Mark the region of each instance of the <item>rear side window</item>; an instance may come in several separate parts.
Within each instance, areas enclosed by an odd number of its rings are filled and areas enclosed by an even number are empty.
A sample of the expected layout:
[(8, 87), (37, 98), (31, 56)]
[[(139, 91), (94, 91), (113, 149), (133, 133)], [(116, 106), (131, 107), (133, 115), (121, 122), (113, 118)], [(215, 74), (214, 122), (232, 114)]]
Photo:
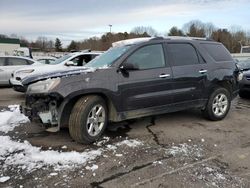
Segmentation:
[(3, 58), (0, 58), (0, 66), (4, 66), (5, 64), (5, 58), (1, 57)]
[(8, 65), (11, 66), (17, 66), (24, 65), (28, 65), (28, 63), (25, 59), (13, 58), (8, 58)]
[(228, 50), (221, 44), (205, 43), (200, 44), (205, 48), (208, 53), (214, 60), (218, 62), (227, 61), (231, 61), (233, 60)]
[(140, 69), (138, 70), (151, 69), (156, 68), (165, 67), (165, 62), (163, 48), (161, 44), (153, 44), (155, 45), (151, 45), (145, 46), (139, 49), (132, 54), (126, 61), (127, 62), (134, 65)]
[(197, 53), (195, 49), (191, 44), (183, 43), (176, 43), (174, 44), (168, 44), (167, 46), (168, 50), (170, 53), (173, 59), (173, 63), (172, 61), (173, 66), (181, 66), (190, 65), (199, 64), (199, 59)]

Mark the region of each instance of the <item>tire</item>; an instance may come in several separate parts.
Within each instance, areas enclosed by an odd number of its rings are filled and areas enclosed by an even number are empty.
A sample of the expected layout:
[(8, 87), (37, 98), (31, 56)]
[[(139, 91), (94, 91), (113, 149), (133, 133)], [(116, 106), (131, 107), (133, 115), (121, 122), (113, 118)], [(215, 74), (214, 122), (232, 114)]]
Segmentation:
[(203, 112), (204, 116), (208, 119), (214, 121), (216, 121), (224, 119), (228, 113), (229, 110), (231, 105), (231, 99), (230, 94), (228, 90), (224, 88), (217, 88), (210, 96), (208, 102), (204, 111)]
[(249, 93), (245, 91), (239, 91), (239, 96), (242, 98), (250, 98), (249, 95)]
[[(103, 133), (107, 125), (108, 117), (108, 112), (107, 107), (105, 102), (102, 98), (98, 96), (91, 95), (89, 96), (85, 96), (79, 99), (74, 106), (71, 112), (69, 120), (69, 132), (71, 137), (76, 141), (80, 143), (88, 144), (98, 140)], [(97, 115), (93, 115), (98, 112), (99, 109), (100, 111), (100, 117)]]

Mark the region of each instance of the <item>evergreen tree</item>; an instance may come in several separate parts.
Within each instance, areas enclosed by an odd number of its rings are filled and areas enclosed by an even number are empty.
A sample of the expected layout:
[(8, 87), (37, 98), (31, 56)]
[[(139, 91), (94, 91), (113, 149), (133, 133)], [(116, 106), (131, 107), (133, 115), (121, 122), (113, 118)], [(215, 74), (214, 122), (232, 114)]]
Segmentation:
[(184, 36), (184, 32), (183, 34), (182, 30), (179, 29), (175, 26), (173, 27), (169, 30), (168, 36)]
[(56, 38), (55, 43), (55, 49), (57, 52), (61, 52), (62, 50), (62, 44), (59, 38)]

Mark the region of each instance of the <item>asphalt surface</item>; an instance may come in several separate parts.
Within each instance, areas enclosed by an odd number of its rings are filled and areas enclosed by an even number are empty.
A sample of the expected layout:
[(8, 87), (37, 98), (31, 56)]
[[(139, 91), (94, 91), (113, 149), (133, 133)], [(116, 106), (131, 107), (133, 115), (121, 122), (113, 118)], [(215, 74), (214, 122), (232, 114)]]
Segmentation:
[[(62, 146), (66, 146), (66, 151), (76, 151), (80, 152), (92, 149), (102, 148), (127, 139), (136, 139), (144, 144), (135, 148), (121, 147), (115, 151), (106, 151), (103, 155), (98, 157), (94, 162), (99, 167), (94, 171), (86, 170), (86, 164), (73, 169), (61, 171), (55, 175), (51, 176), (53, 169), (49, 168), (38, 169), (28, 173), (24, 171), (18, 171), (18, 175), (6, 182), (0, 183), (0, 187), (109, 187), (218, 187), (250, 187), (250, 99), (244, 99), (236, 98), (233, 102), (229, 114), (224, 120), (216, 122), (205, 120), (202, 115), (198, 110), (190, 110), (152, 117), (142, 118), (133, 121), (110, 125), (103, 138), (102, 144), (84, 145), (75, 142), (70, 138), (67, 128), (55, 133), (49, 133), (37, 123), (27, 123), (18, 127), (13, 131), (6, 134), (0, 132), (0, 135), (8, 135), (22, 140), (26, 140), (34, 146), (38, 146), (45, 150), (61, 150)], [(19, 104), (25, 99), (23, 94), (14, 92), (11, 88), (0, 88), (0, 106), (3, 107), (12, 104)], [(0, 169), (0, 174), (11, 175), (16, 173), (15, 168), (5, 171)], [(4, 160), (0, 164), (4, 165)]]

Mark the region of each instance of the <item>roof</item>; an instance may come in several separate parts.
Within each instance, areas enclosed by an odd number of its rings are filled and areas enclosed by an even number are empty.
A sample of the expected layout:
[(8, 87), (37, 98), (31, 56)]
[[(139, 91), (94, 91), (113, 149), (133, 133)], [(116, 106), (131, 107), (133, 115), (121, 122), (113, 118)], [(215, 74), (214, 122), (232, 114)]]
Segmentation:
[(0, 38), (0, 43), (13, 44), (20, 44), (20, 40), (15, 38)]
[(141, 38), (136, 38), (124, 40), (119, 41), (112, 43), (112, 47), (118, 47), (126, 45), (130, 45), (139, 43), (144, 42), (150, 41), (150, 40), (155, 38), (151, 37), (143, 37)]
[(37, 62), (36, 61), (36, 60), (30, 58), (28, 57), (20, 56), (6, 55), (8, 56), (4, 55), (0, 55), (1, 58), (15, 58), (29, 60)]
[(112, 43), (112, 47), (118, 47), (126, 45), (131, 45), (154, 40), (192, 40), (209, 41), (213, 41), (212, 39), (206, 38), (194, 37), (178, 36), (169, 36), (165, 37), (150, 37), (136, 38), (124, 40), (119, 41)]

